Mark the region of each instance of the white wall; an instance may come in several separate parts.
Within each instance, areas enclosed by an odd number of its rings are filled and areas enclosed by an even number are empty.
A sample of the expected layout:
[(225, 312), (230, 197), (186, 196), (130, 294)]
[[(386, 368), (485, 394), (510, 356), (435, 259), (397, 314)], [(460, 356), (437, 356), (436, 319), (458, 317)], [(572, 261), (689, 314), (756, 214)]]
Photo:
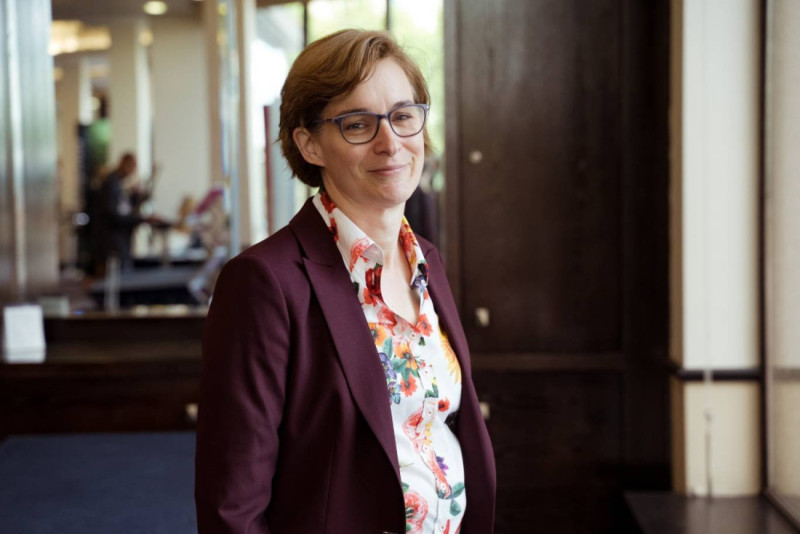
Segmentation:
[(56, 113), (58, 157), (57, 186), (61, 219), (59, 226), (59, 259), (61, 263), (74, 263), (77, 258), (77, 247), (74, 229), (65, 216), (78, 211), (82, 207), (78, 134), (78, 124), (88, 125), (92, 122), (93, 116), (91, 105), (91, 84), (89, 76), (88, 61), (80, 54), (58, 56), (55, 61), (60, 74), (56, 82)]
[[(760, 50), (760, 0), (672, 0), (670, 139), (671, 175), (670, 207), (671, 249), (671, 358), (685, 370), (730, 370), (759, 368), (759, 240)], [(673, 481), (677, 492), (722, 495), (756, 494), (760, 491), (761, 473), (759, 436), (761, 423), (759, 384), (750, 380), (709, 384), (674, 381), (672, 389)]]
[(208, 114), (208, 96), (209, 86), (204, 26), (202, 18), (190, 19), (166, 18), (154, 18), (151, 24), (153, 39), (151, 47), (151, 77), (153, 101), (153, 124), (154, 146), (153, 160), (159, 169), (154, 196), (154, 211), (168, 218), (175, 218), (182, 199), (187, 194), (200, 201), (211, 185), (210, 161), (208, 156), (210, 149), (210, 124)]
[(682, 210), (676, 214), (682, 224), (682, 343), (674, 349), (676, 358), (685, 368), (696, 369), (707, 367), (732, 369), (758, 366), (758, 208), (760, 23), (759, 0), (684, 0), (683, 5), (682, 61), (682, 139), (682, 161), (673, 163), (681, 166)]
[(146, 21), (138, 19), (113, 20), (110, 25), (112, 45), (109, 51), (109, 116), (111, 128), (109, 155), (110, 166), (114, 167), (123, 153), (129, 151), (136, 152), (139, 167), (138, 174), (148, 177), (151, 166), (151, 106), (149, 72), (146, 47), (142, 43), (142, 34), (148, 31)]
[(673, 432), (673, 445), (679, 456), (678, 468), (681, 472), (675, 479), (675, 491), (691, 495), (708, 495), (710, 474), (712, 494), (717, 497), (759, 494), (761, 487), (761, 475), (760, 388), (756, 383), (716, 382), (710, 387), (701, 382), (682, 383), (673, 378), (672, 389), (673, 400), (678, 397), (681, 401), (673, 405), (673, 421), (679, 421), (681, 432)]

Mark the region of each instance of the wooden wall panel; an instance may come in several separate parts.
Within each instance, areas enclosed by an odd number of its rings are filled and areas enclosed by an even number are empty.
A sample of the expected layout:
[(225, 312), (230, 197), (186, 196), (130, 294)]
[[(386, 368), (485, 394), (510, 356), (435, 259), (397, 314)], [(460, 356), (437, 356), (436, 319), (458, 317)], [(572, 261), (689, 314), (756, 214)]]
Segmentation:
[(593, 533), (609, 531), (615, 519), (613, 511), (620, 481), (622, 419), (620, 410), (622, 395), (622, 374), (614, 372), (550, 372), (476, 371), (475, 382), (479, 397), (490, 404), (489, 431), (493, 442), (497, 464), (498, 496), (496, 529), (498, 533)]
[(125, 362), (107, 358), (105, 362), (81, 363), (0, 364), (0, 439), (11, 434), (180, 430), (193, 429), (194, 424), (187, 416), (186, 405), (197, 402), (199, 389), (201, 362), (198, 354), (194, 359), (183, 358), (158, 361)]
[[(498, 532), (629, 532), (621, 493), (626, 489), (669, 490), (668, 317), (668, 129), (669, 1), (605, 0), (450, 0), (446, 5), (447, 97), (447, 251), (448, 270), (470, 343), (479, 395), (491, 408), (490, 427), (498, 463)], [(488, 325), (479, 326), (475, 310), (488, 309)]]
[(179, 317), (140, 317), (108, 315), (91, 318), (49, 318), (45, 320), (45, 334), (48, 345), (45, 364), (0, 364), (0, 439), (9, 434), (180, 430), (193, 429), (194, 423), (187, 415), (186, 406), (198, 402), (201, 367), (201, 334), (205, 319), (202, 315)]
[[(621, 268), (620, 123), (620, 8), (618, 0), (596, 0), (589, 2), (494, 0), (461, 1), (458, 43), (461, 181), (461, 283), (467, 332), (473, 351), (578, 351), (619, 349), (621, 342)], [(472, 320), (475, 308), (488, 307), (492, 316), (488, 328), (480, 328)]]

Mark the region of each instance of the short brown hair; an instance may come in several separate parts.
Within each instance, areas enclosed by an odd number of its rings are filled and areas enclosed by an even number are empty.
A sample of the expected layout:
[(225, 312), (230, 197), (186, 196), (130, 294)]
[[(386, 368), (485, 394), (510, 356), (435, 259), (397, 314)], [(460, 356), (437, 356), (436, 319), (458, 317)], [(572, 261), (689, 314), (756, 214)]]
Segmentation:
[[(295, 60), (281, 91), (279, 135), (282, 151), (292, 171), (301, 181), (310, 186), (317, 187), (322, 186), (322, 175), (319, 167), (307, 162), (294, 142), (293, 133), (296, 128), (303, 127), (311, 130), (320, 126), (314, 124), (328, 103), (351, 92), (371, 75), (380, 60), (390, 58), (396, 61), (404, 71), (413, 89), (415, 103), (430, 104), (430, 98), (426, 82), (418, 66), (387, 32), (348, 29), (331, 34), (308, 45)], [(424, 133), (425, 154), (432, 151), (427, 129)]]

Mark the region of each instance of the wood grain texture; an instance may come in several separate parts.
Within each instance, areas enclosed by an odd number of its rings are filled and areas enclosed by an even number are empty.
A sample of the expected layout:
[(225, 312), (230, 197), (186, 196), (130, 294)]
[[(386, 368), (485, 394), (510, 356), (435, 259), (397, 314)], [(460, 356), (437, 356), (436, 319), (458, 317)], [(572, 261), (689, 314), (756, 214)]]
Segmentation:
[[(669, 490), (670, 480), (668, 366), (668, 209), (669, 1), (602, 0), (590, 2), (546, 0), (462, 0), (448, 2), (448, 60), (455, 63), (448, 86), (447, 261), (473, 355), (473, 367), (482, 400), (490, 402), (492, 417), (489, 423), (498, 458), (498, 532), (628, 532), (632, 528), (621, 499), (623, 489)], [(474, 313), (479, 306), (489, 309), (489, 325), (479, 326)], [(480, 151), (479, 163), (471, 156)]]
[[(621, 347), (621, 271), (620, 120), (620, 8), (618, 0), (604, 0), (587, 3), (555, 1), (471, 0), (461, 3), (460, 78), (461, 215), (462, 247), (461, 262), (463, 301), (468, 336), (474, 351), (549, 351), (616, 350)], [(476, 307), (487, 307), (493, 317), (488, 329), (473, 324), (472, 313)], [(484, 156), (479, 164), (468, 163), (470, 152), (477, 150)]]
[(622, 437), (621, 401), (623, 376), (617, 372), (498, 372), (477, 370), (474, 377), (479, 397), (490, 405), (490, 417), (487, 423), (495, 450), (498, 477), (497, 532), (507, 533), (586, 532), (610, 532), (615, 520), (615, 501), (621, 481)]
[(0, 438), (12, 434), (186, 430), (193, 429), (193, 423), (187, 419), (186, 404), (197, 402), (200, 373), (199, 356), (194, 359), (184, 359), (157, 361), (149, 360), (134, 362), (111, 361), (86, 363), (51, 363), (24, 365), (0, 364)]
[(45, 332), (48, 345), (44, 364), (0, 364), (0, 438), (13, 434), (186, 430), (193, 429), (194, 423), (187, 418), (186, 405), (197, 402), (201, 368), (200, 338), (205, 318), (201, 316), (174, 318), (155, 317), (146, 319), (120, 316), (74, 319), (46, 319)]

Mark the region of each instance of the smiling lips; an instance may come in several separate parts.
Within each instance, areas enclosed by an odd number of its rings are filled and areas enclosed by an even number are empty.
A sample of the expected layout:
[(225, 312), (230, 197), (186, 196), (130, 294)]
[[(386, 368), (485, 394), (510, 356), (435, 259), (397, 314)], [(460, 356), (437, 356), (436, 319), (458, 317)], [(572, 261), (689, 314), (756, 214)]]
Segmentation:
[(408, 164), (403, 164), (399, 165), (391, 165), (378, 168), (370, 170), (370, 172), (382, 175), (388, 176), (400, 173), (408, 167)]

